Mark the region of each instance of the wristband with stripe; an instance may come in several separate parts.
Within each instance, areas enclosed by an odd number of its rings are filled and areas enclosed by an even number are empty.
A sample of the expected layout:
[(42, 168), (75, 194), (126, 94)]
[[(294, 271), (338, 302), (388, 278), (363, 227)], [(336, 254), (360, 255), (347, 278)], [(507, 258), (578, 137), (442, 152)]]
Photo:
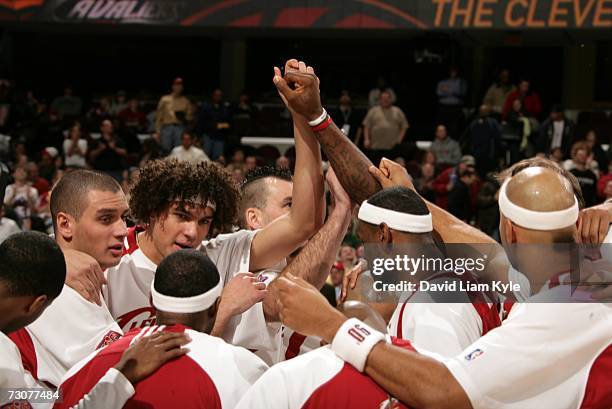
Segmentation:
[(311, 121), (308, 121), (309, 126), (314, 127), (318, 126), (326, 120), (328, 114), (324, 107), (323, 109), (322, 107), (322, 114), (317, 118)]
[(356, 368), (358, 371), (363, 372), (368, 355), (375, 345), (385, 341), (385, 336), (361, 321), (355, 318), (351, 318), (344, 322), (336, 334), (332, 342), (331, 349), (342, 359)]
[(324, 130), (330, 126), (333, 122), (332, 118), (328, 115), (326, 119), (320, 124), (316, 126), (311, 127), (312, 131), (315, 132), (320, 132)]

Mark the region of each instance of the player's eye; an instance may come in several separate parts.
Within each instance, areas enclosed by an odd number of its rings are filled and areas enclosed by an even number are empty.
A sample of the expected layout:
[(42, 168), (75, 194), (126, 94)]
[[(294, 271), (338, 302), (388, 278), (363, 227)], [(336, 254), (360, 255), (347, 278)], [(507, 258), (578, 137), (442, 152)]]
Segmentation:
[(283, 207), (286, 207), (291, 208), (292, 206), (292, 202), (290, 201), (286, 203), (285, 203)]
[(211, 219), (207, 218), (205, 219), (203, 219), (199, 221), (199, 224), (202, 225), (209, 225), (211, 223)]
[(99, 220), (104, 224), (110, 224), (112, 221), (113, 220), (111, 216), (101, 216)]

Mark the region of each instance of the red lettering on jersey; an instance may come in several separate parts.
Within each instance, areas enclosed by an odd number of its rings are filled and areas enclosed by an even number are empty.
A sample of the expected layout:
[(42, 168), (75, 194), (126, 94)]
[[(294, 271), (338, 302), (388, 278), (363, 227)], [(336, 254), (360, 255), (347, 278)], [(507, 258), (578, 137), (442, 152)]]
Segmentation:
[(101, 342), (97, 345), (96, 349), (109, 345), (117, 340), (121, 337), (121, 334), (115, 331), (110, 330), (105, 336), (104, 336)]
[[(117, 322), (120, 328), (126, 333), (135, 328), (143, 328), (147, 326), (155, 324), (155, 316), (156, 312), (153, 307), (145, 307), (128, 312), (117, 318)], [(138, 319), (140, 315), (144, 314), (149, 314), (144, 317), (140, 319)]]
[(25, 401), (16, 401), (0, 406), (0, 409), (33, 409), (29, 402)]

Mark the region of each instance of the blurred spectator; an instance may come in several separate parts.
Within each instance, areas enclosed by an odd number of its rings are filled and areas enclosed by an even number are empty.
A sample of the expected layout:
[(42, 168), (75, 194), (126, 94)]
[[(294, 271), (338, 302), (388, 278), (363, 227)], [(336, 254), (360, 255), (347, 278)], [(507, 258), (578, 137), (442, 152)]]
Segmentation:
[(402, 110), (398, 107), (392, 105), (391, 93), (385, 91), (380, 94), (379, 105), (374, 107), (369, 110), (363, 122), (364, 130), (364, 148), (378, 151), (383, 155), (392, 149), (398, 144), (402, 143), (409, 127), (409, 124)]
[(203, 150), (193, 146), (193, 137), (190, 131), (184, 131), (182, 137), (182, 142), (180, 146), (174, 148), (169, 156), (175, 158), (176, 158), (180, 161), (188, 161), (193, 162), (206, 161), (210, 161), (210, 160)]
[(600, 177), (597, 183), (597, 194), (602, 201), (610, 197), (606, 191), (608, 187), (609, 182), (612, 182), (612, 162), (608, 164), (607, 174)]
[(368, 98), (369, 108), (372, 108), (380, 103), (380, 97), (381, 93), (386, 92), (389, 94), (392, 105), (396, 102), (397, 98), (395, 92), (391, 87), (387, 86), (385, 78), (381, 76), (379, 76), (376, 81), (376, 86), (369, 91)]
[(475, 159), (470, 155), (464, 155), (457, 166), (448, 168), (443, 171), (435, 178), (433, 186), (434, 188), (436, 200), (436, 205), (444, 209), (448, 209), (449, 192), (453, 189), (454, 185), (458, 178), (458, 173), (464, 170), (468, 167), (475, 167)]
[(245, 178), (245, 172), (243, 167), (241, 166), (234, 165), (230, 164), (226, 169), (231, 173), (233, 179), (236, 183), (240, 185), (244, 180)]
[(36, 189), (39, 196), (49, 191), (51, 187), (49, 181), (41, 177), (40, 178), (38, 165), (34, 162), (28, 162), (26, 169), (28, 173), (28, 181), (32, 187)]
[(244, 169), (245, 173), (247, 173), (252, 170), (254, 170), (257, 166), (257, 160), (255, 156), (248, 156), (245, 158), (244, 165)]
[(11, 112), (11, 102), (12, 98), (11, 93), (11, 84), (8, 80), (0, 79), (0, 129), (4, 129), (4, 127), (8, 124), (9, 120), (9, 116)]
[(491, 109), (493, 113), (499, 117), (501, 116), (505, 102), (509, 94), (516, 90), (516, 86), (510, 83), (510, 73), (508, 69), (502, 69), (499, 73), (498, 81), (492, 84), (488, 89), (483, 100), (483, 105), (488, 105)]
[(560, 166), (563, 166), (563, 152), (560, 147), (559, 147), (552, 149), (548, 157), (550, 160), (556, 163)]
[(511, 109), (506, 116), (506, 122), (503, 129), (503, 139), (510, 155), (510, 160), (507, 165), (513, 164), (519, 161), (521, 157), (521, 153), (526, 153), (529, 143), (529, 139), (532, 129), (531, 121), (524, 115), (522, 103), (520, 99), (515, 99), (512, 103)]
[(31, 186), (27, 179), (27, 172), (26, 168), (22, 166), (18, 166), (14, 171), (14, 183), (7, 186), (5, 191), (4, 204), (14, 211), (18, 219), (18, 224), (25, 230), (30, 230), (31, 226), (31, 217), (36, 214), (35, 207), (38, 200), (38, 193), (35, 188)]
[(513, 102), (517, 99), (521, 101), (522, 111), (525, 116), (533, 118), (537, 120), (541, 113), (542, 109), (540, 97), (536, 92), (530, 90), (530, 82), (526, 79), (522, 79), (519, 83), (519, 88), (509, 94), (504, 104), (503, 113), (504, 119), (511, 109)]
[(345, 272), (345, 267), (341, 261), (336, 261), (332, 266), (330, 273), (330, 279), (331, 283), (334, 288), (335, 296), (336, 303), (339, 303), (341, 295), (342, 288), (342, 284)]
[(242, 148), (238, 147), (233, 151), (231, 159), (231, 164), (233, 164), (237, 165), (244, 166), (245, 156), (244, 151)]
[(59, 114), (60, 118), (75, 117), (79, 116), (82, 112), (82, 102), (80, 98), (73, 95), (73, 89), (70, 87), (65, 87), (63, 96), (56, 97), (53, 101), (50, 108)]
[(426, 163), (421, 166), (421, 176), (416, 180), (415, 187), (418, 192), (423, 198), (432, 203), (435, 203), (435, 193), (433, 185), (435, 178), (435, 166), (429, 163)]
[(42, 150), (41, 161), (38, 168), (40, 176), (48, 181), (52, 180), (57, 168), (56, 161), (59, 156), (58, 150), (54, 147), (47, 147)]
[(467, 92), (467, 84), (465, 80), (459, 76), (459, 68), (452, 66), (449, 71), (449, 77), (438, 82), (436, 92), (438, 99), (438, 109), (437, 122), (445, 125), (449, 130), (452, 135), (460, 135), (464, 122), (464, 117), (463, 110), (464, 102)]
[(436, 129), (435, 138), (430, 147), (431, 152), (435, 155), (438, 166), (442, 169), (458, 164), (461, 158), (461, 150), (459, 144), (453, 139), (448, 136), (446, 125), (438, 125)]
[(160, 133), (161, 141), (161, 145), (165, 152), (169, 152), (176, 146), (180, 145), (181, 141), (181, 137), (187, 125), (193, 118), (192, 106), (189, 100), (183, 94), (183, 82), (182, 78), (175, 78), (172, 84), (172, 92), (162, 97), (158, 104), (156, 112), (156, 132)]
[(81, 137), (81, 129), (80, 125), (74, 125), (69, 129), (68, 138), (64, 139), (63, 150), (65, 158), (65, 166), (69, 167), (82, 168), (86, 168), (86, 156), (88, 145), (87, 140)]
[[(574, 143), (570, 154), (570, 158), (563, 162), (562, 166), (568, 171), (576, 168), (576, 155), (579, 153), (578, 150), (584, 150), (586, 153), (586, 168), (591, 170), (599, 178), (599, 167), (597, 161), (595, 161), (592, 153), (588, 144), (584, 141), (579, 141)], [(578, 161), (581, 161), (581, 155), (578, 155)]]
[(15, 221), (11, 219), (4, 216), (4, 208), (3, 204), (0, 204), (0, 243), (1, 243), (13, 234), (20, 232), (21, 230)]
[(160, 158), (161, 154), (160, 147), (157, 141), (153, 138), (149, 138), (144, 141), (142, 145), (142, 150), (138, 166), (141, 167), (145, 164), (150, 160), (154, 160)]
[(564, 112), (560, 105), (554, 105), (549, 116), (541, 125), (539, 131), (539, 135), (537, 145), (538, 152), (547, 152), (555, 148), (560, 147), (564, 155), (568, 155), (574, 136), (574, 127), (573, 122), (565, 117)]
[(118, 116), (121, 126), (134, 132), (137, 133), (145, 130), (147, 123), (146, 117), (144, 113), (139, 109), (139, 101), (133, 98), (128, 101), (126, 108), (119, 112)]
[(232, 126), (234, 134), (239, 137), (250, 135), (252, 135), (252, 125), (255, 114), (255, 109), (251, 103), (249, 95), (243, 92), (239, 97), (238, 103), (235, 107), (232, 117)]
[(97, 105), (93, 107), (88, 113), (87, 116), (91, 125), (90, 129), (94, 129), (100, 125), (105, 119), (110, 119), (112, 115), (110, 111), (111, 107), (111, 100), (105, 96), (101, 97)]
[(605, 200), (612, 198), (612, 180), (608, 180), (605, 185), (603, 192), (604, 193), (603, 198)]
[(431, 150), (427, 150), (424, 154), (421, 163), (424, 164), (431, 164), (435, 168), (437, 160), (435, 155)]
[[(608, 169), (609, 160), (604, 150), (598, 140), (595, 130), (590, 130), (585, 136), (585, 141), (592, 153), (594, 159), (597, 163), (599, 169), (604, 170)], [(608, 147), (609, 151), (612, 151), (612, 147)]]
[(276, 160), (275, 165), (277, 168), (290, 169), (290, 162), (289, 158), (283, 155)]
[(331, 117), (334, 118), (336, 124), (349, 139), (356, 142), (361, 135), (361, 131), (359, 131), (364, 114), (361, 110), (356, 110), (352, 105), (351, 99), (347, 91), (343, 91), (339, 99), (339, 104), (338, 108), (330, 112)]
[(501, 156), (501, 126), (497, 120), (490, 116), (490, 108), (486, 105), (482, 105), (479, 110), (479, 117), (472, 121), (466, 132), (465, 151), (475, 157), (477, 173), (483, 178), (491, 171), (497, 168), (499, 159)]
[(90, 148), (89, 156), (90, 162), (94, 169), (106, 172), (119, 182), (122, 180), (122, 170), (126, 167), (124, 162), (127, 155), (124, 142), (114, 134), (111, 120), (104, 120), (100, 127), (101, 136), (99, 140), (95, 141)]
[(343, 242), (339, 251), (338, 260), (343, 264), (345, 269), (350, 269), (356, 264), (357, 260), (356, 250), (349, 242)]
[(117, 117), (119, 113), (126, 109), (128, 105), (126, 101), (126, 92), (120, 89), (116, 94), (113, 100), (110, 105), (109, 112), (112, 117)]
[(476, 178), (476, 172), (474, 166), (468, 166), (464, 169), (460, 169), (457, 174), (458, 176), (448, 196), (448, 208), (449, 212), (458, 218), (469, 223), (472, 219), (472, 210), (471, 191), (470, 187)]
[(204, 103), (198, 115), (197, 122), (197, 132), (203, 136), (203, 147), (210, 158), (215, 159), (219, 156), (224, 154), (225, 147), (229, 134), (231, 119), (231, 112), (229, 103), (223, 101), (223, 92), (219, 89), (215, 89), (212, 94), (210, 103)]
[(489, 236), (495, 236), (499, 225), (499, 214), (497, 194), (499, 187), (498, 183), (492, 175), (488, 174), (477, 196), (476, 205), (477, 208), (476, 221), (478, 227)]
[(565, 162), (565, 168), (571, 172), (575, 176), (579, 183), (584, 197), (586, 207), (594, 206), (597, 202), (597, 193), (596, 195), (597, 178), (596, 174), (591, 169), (589, 165), (597, 162), (591, 161), (589, 163), (589, 153), (588, 146), (583, 142), (576, 142), (572, 148), (572, 158), (569, 164)]

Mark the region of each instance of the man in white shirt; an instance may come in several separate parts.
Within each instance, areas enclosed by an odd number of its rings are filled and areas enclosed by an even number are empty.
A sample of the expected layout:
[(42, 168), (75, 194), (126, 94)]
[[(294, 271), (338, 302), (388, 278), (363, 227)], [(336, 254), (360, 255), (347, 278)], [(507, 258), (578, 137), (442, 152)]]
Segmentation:
[(154, 374), (136, 386), (134, 396), (126, 403), (126, 407), (145, 406), (156, 408), (211, 408), (216, 407), (233, 408), (245, 392), (268, 368), (264, 362), (245, 349), (227, 344), (222, 339), (208, 335), (214, 326), (217, 304), (223, 286), (216, 268), (210, 259), (199, 251), (191, 250), (181, 250), (166, 257), (159, 265), (151, 288), (153, 305), (157, 310), (157, 325), (132, 330), (118, 341), (84, 360), (70, 370), (60, 387), (65, 400), (57, 409), (66, 408), (75, 403), (118, 361), (122, 353), (134, 342), (147, 334), (158, 333), (183, 333), (189, 336), (188, 353), (168, 365), (163, 366)]
[[(556, 254), (552, 243), (572, 243), (577, 233), (576, 224), (579, 212), (578, 203), (570, 183), (553, 169), (530, 167), (507, 179), (500, 191), (500, 234), (504, 243), (522, 244), (513, 248), (514, 261), (520, 260), (522, 272), (529, 283), (530, 302), (514, 307), (502, 326), (489, 332), (457, 356), (449, 359), (431, 358), (426, 351), (406, 352), (380, 341), (385, 337), (356, 320), (349, 320), (326, 305), (309, 287), (295, 279), (281, 279), (279, 285), (283, 321), (308, 334), (318, 335), (332, 344), (332, 350), (359, 370), (364, 371), (395, 397), (411, 407), (468, 408), (501, 408), (550, 407), (563, 408), (610, 407), (612, 403), (612, 378), (608, 375), (612, 356), (612, 309), (600, 302), (583, 302), (591, 296), (590, 290), (574, 290), (568, 285), (549, 285), (555, 273), (542, 267), (543, 259), (552, 263), (569, 262), (569, 254)], [(526, 244), (550, 244), (540, 251), (537, 258), (526, 256), (533, 248)], [(358, 338), (352, 347), (350, 340), (355, 334)], [(307, 305), (308, 314), (297, 305)]]
[[(15, 331), (37, 319), (53, 302), (62, 290), (66, 272), (66, 266), (61, 249), (52, 239), (40, 233), (24, 232), (13, 236), (0, 245), (0, 257), (3, 261), (3, 267), (0, 271), (0, 351), (2, 358), (0, 365), (0, 406), (5, 407), (24, 407), (51, 408), (59, 395), (45, 384), (36, 380), (28, 370), (22, 366), (20, 353), (16, 346), (5, 334)], [(96, 408), (119, 407), (134, 393), (133, 385), (150, 375), (164, 363), (187, 352), (178, 348), (187, 342), (187, 338), (182, 334), (168, 334), (170, 335), (145, 338), (124, 353), (121, 359), (113, 368), (109, 368), (97, 382), (87, 389), (86, 394), (75, 404), (80, 408)], [(34, 401), (28, 402), (34, 396), (28, 396), (25, 400), (20, 396), (28, 388), (44, 397), (34, 397)], [(170, 340), (176, 344), (166, 344)], [(165, 345), (169, 348), (160, 348)]]
[(94, 299), (100, 294), (96, 290), (103, 279), (102, 270), (117, 264), (121, 258), (124, 238), (127, 233), (125, 219), (128, 209), (125, 196), (119, 184), (108, 175), (86, 170), (76, 170), (63, 176), (53, 189), (50, 206), (54, 224), (55, 239), (65, 255), (69, 269), (74, 267), (74, 263), (84, 259), (95, 272), (88, 278), (65, 285), (60, 295), (38, 320), (18, 331), (13, 332), (10, 336), (20, 349), (24, 365), (36, 379), (57, 385), (67, 370), (94, 350), (119, 338), (122, 332), (111, 316), (105, 303), (101, 301), (98, 305), (85, 299), (82, 294), (89, 294)]
[(193, 146), (193, 137), (190, 131), (184, 131), (181, 138), (181, 145), (174, 148), (171, 152), (169, 156), (175, 158), (176, 158), (180, 161), (190, 161), (194, 162), (205, 161), (210, 161), (209, 157), (205, 154), (203, 150)]
[(4, 217), (4, 208), (2, 204), (0, 204), (0, 243), (5, 240), (10, 236), (21, 231), (21, 230), (15, 221), (11, 219)]

